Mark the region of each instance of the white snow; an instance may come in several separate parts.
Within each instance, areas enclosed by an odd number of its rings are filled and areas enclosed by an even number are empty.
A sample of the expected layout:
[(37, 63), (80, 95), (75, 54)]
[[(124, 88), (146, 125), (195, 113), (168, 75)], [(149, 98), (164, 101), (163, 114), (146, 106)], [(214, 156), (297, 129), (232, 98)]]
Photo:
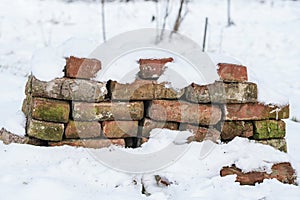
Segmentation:
[[(2, 199), (157, 199), (294, 199), (298, 199), (300, 194), (299, 186), (285, 185), (275, 180), (267, 180), (255, 186), (241, 186), (234, 182), (235, 176), (219, 177), (219, 171), (222, 166), (234, 164), (246, 171), (264, 169), (269, 170), (272, 162), (290, 161), (299, 175), (300, 169), (300, 137), (299, 132), (300, 124), (287, 119), (287, 129), (288, 155), (268, 147), (239, 138), (227, 144), (216, 145), (208, 142), (192, 143), (184, 154), (167, 167), (152, 173), (138, 174), (119, 172), (105, 166), (96, 160), (92, 152), (105, 152), (109, 149), (96, 150), (68, 147), (60, 147), (48, 148), (14, 144), (6, 145), (0, 142), (0, 191)], [(180, 28), (180, 32), (194, 40), (197, 44), (202, 45), (203, 30), (205, 17), (209, 17), (207, 51), (215, 65), (219, 62), (231, 62), (248, 66), (249, 80), (258, 83), (259, 100), (265, 103), (290, 104), (291, 116), (300, 120), (300, 81), (299, 77), (300, 71), (300, 28), (300, 3), (295, 1), (267, 0), (263, 1), (253, 0), (232, 1), (232, 18), (236, 26), (226, 27), (226, 1), (208, 0), (192, 1), (188, 6), (188, 13)], [(61, 76), (65, 57), (73, 55), (88, 58), (98, 45), (102, 43), (101, 22), (101, 11), (99, 2), (88, 3), (79, 1), (71, 3), (59, 0), (27, 0), (0, 0), (0, 126), (20, 135), (24, 135), (24, 118), (21, 109), (27, 75), (33, 73), (42, 80), (47, 80)], [(106, 4), (106, 27), (108, 39), (123, 32), (143, 28), (155, 28), (157, 24), (151, 21), (152, 15), (164, 16), (165, 2), (158, 3), (139, 1), (128, 4), (116, 2)], [(138, 69), (137, 60), (141, 57), (161, 57), (161, 53), (141, 51), (136, 54), (127, 54), (114, 62), (109, 69), (117, 68), (118, 70), (106, 71), (105, 76), (100, 74), (99, 80), (104, 80), (109, 77), (126, 82), (132, 82)], [(169, 63), (166, 73), (158, 81), (173, 80), (173, 87), (178, 88), (190, 82), (203, 81), (183, 59), (176, 57), (175, 62)], [(128, 153), (149, 154), (156, 148), (168, 145), (173, 139), (177, 138), (175, 145), (183, 146), (183, 138), (175, 137), (178, 132), (157, 129), (153, 131), (151, 139), (139, 149), (119, 149)], [(153, 174), (159, 174), (174, 183), (167, 188), (157, 187)], [(172, 29), (179, 3), (175, 3), (170, 6), (171, 12), (166, 24), (167, 28)], [(143, 195), (141, 181), (151, 196), (147, 197)], [(124, 74), (124, 69), (134, 73)], [(200, 151), (209, 147), (208, 151)], [(163, 21), (159, 21), (160, 28)], [(170, 56), (167, 52), (165, 58)]]

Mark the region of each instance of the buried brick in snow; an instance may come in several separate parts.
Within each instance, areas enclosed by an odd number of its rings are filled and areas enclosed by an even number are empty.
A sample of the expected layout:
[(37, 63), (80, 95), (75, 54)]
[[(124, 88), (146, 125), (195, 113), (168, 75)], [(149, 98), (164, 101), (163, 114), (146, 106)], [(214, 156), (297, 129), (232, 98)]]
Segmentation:
[(183, 131), (187, 130), (193, 133), (193, 136), (188, 138), (188, 141), (194, 141), (201, 142), (204, 140), (209, 140), (215, 142), (217, 142), (220, 138), (220, 132), (217, 130), (213, 128), (209, 128), (196, 126), (191, 124), (181, 124), (180, 126), (180, 130)]
[(105, 121), (103, 122), (102, 123), (103, 129), (103, 133), (105, 137), (110, 138), (118, 138), (133, 137), (137, 137), (138, 129), (138, 121)]
[(156, 128), (168, 129), (173, 130), (178, 130), (178, 124), (174, 122), (162, 122), (156, 121), (146, 118), (145, 118), (143, 122), (142, 137), (146, 137), (146, 138), (150, 136), (151, 129), (152, 130)]
[(48, 145), (51, 146), (61, 146), (66, 145), (78, 147), (93, 148), (97, 149), (100, 148), (104, 148), (108, 147), (112, 145), (122, 146), (123, 147), (125, 146), (125, 142), (124, 139), (79, 139), (69, 139), (71, 140), (66, 140), (58, 142), (48, 142)]
[(92, 122), (74, 121), (69, 121), (69, 122), (66, 127), (65, 133), (65, 137), (69, 139), (84, 138), (88, 138), (99, 137), (101, 133), (101, 126), (99, 122)]
[(252, 122), (246, 121), (225, 121), (222, 127), (221, 136), (222, 140), (231, 140), (237, 136), (241, 137), (245, 137), (248, 138), (253, 136), (253, 126)]

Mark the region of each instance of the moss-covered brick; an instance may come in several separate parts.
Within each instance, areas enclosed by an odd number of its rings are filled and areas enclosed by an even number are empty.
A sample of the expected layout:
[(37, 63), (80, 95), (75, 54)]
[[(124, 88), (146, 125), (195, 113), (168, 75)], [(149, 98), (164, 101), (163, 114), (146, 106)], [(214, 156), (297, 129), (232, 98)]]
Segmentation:
[(101, 126), (99, 122), (93, 122), (69, 121), (66, 128), (65, 133), (65, 137), (68, 138), (72, 139), (81, 138), (90, 138), (99, 137), (101, 133)]
[(285, 122), (280, 120), (264, 120), (262, 121), (254, 121), (254, 133), (253, 138), (256, 139), (265, 139), (280, 138), (284, 138), (285, 136)]
[(47, 122), (46, 122), (32, 119), (28, 120), (27, 130), (27, 134), (32, 137), (37, 138), (42, 140), (53, 141), (61, 141), (63, 136), (64, 130), (64, 124), (59, 123)]
[(140, 120), (143, 118), (144, 114), (144, 106), (143, 102), (110, 102), (92, 103), (78, 102), (74, 102), (72, 108), (73, 106), (73, 112), (72, 114), (74, 119), (80, 121), (96, 121), (117, 120)]
[(266, 140), (256, 140), (256, 142), (267, 145), (269, 145), (275, 148), (276, 149), (281, 150), (279, 151), (287, 152), (287, 143), (285, 139), (270, 139)]
[(54, 100), (42, 98), (33, 98), (32, 103), (32, 112), (31, 114), (33, 119), (35, 119), (45, 121), (54, 122), (67, 123), (69, 118), (70, 108), (70, 107), (69, 103), (64, 101)]
[(105, 137), (110, 138), (118, 138), (133, 137), (137, 137), (138, 127), (138, 121), (105, 121), (102, 123), (103, 129), (103, 133)]

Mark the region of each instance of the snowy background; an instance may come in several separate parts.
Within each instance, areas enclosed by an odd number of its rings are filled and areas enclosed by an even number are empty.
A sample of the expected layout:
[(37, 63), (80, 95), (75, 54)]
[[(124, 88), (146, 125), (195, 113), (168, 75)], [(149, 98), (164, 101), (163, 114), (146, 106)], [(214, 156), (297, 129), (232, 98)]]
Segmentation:
[[(174, 164), (155, 173), (134, 175), (115, 171), (102, 165), (91, 156), (91, 150), (69, 147), (46, 148), (12, 144), (7, 146), (0, 142), (0, 186), (1, 199), (122, 199), (217, 199), (221, 198), (232, 199), (298, 199), (300, 195), (300, 188), (296, 186), (284, 185), (275, 180), (268, 180), (254, 187), (237, 185), (232, 175), (221, 179), (219, 172), (222, 166), (234, 163), (245, 171), (266, 169), (270, 168), (270, 162), (290, 161), (298, 173), (300, 172), (300, 123), (296, 123), (295, 119), (300, 120), (300, 5), (300, 1), (266, 0), (232, 0), (232, 16), (235, 26), (227, 27), (227, 0), (194, 0), (184, 7), (187, 14), (180, 27), (180, 32), (202, 46), (203, 33), (205, 17), (209, 17), (207, 51), (215, 63), (220, 60), (220, 54), (233, 57), (240, 63), (247, 66), (250, 79), (258, 84), (260, 101), (284, 104), (289, 102), (291, 106), (291, 119), (285, 120), (287, 127), (288, 155), (266, 146), (251, 143), (244, 139), (238, 138), (229, 143), (216, 146), (210, 156), (199, 160), (199, 149), (206, 143), (192, 143), (187, 153)], [(60, 0), (0, 0), (0, 126), (20, 135), (24, 135), (24, 118), (20, 110), (27, 76), (32, 72), (42, 79), (62, 74), (61, 70), (65, 64), (64, 56), (87, 56), (102, 42), (101, 5), (96, 1), (77, 1), (70, 3)], [(126, 3), (115, 2), (106, 4), (106, 35), (108, 39), (121, 33), (137, 29), (161, 27), (167, 1), (154, 2), (137, 1)], [(150, 149), (156, 148), (169, 141), (154, 132), (153, 137), (141, 150), (146, 152)], [(179, 1), (171, 0), (170, 14), (165, 28), (172, 29), (176, 17)], [(153, 174), (158, 174), (166, 177), (174, 183), (166, 188), (157, 186)], [(146, 197), (142, 192), (142, 184), (153, 195)], [(176, 132), (167, 133), (172, 137)], [(152, 16), (156, 16), (156, 20), (152, 21)]]

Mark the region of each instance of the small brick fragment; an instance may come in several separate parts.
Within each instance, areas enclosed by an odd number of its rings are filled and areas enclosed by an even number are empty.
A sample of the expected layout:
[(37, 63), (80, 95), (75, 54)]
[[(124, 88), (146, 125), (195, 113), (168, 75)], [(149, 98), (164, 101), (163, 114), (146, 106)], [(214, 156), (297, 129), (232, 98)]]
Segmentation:
[(248, 138), (253, 136), (253, 126), (251, 122), (239, 121), (227, 121), (223, 123), (221, 135), (222, 140), (231, 140), (238, 136), (239, 137), (244, 137)]
[(221, 111), (219, 107), (215, 105), (209, 105), (193, 104), (185, 102), (175, 101), (157, 100), (153, 100), (148, 110), (147, 114), (151, 119), (159, 121), (168, 121), (188, 123), (196, 124), (209, 125), (213, 125), (217, 123), (221, 120)]
[(226, 112), (225, 115), (225, 120), (254, 120), (275, 119), (284, 119), (289, 118), (289, 106), (285, 106), (281, 108), (278, 107), (273, 105), (266, 105), (258, 103), (247, 103), (245, 104), (226, 104), (225, 107)]
[(99, 60), (95, 59), (83, 58), (79, 58), (72, 56), (68, 58), (66, 58), (65, 77), (75, 78), (79, 78), (86, 79), (95, 78), (98, 71), (101, 70), (101, 63)]
[(173, 62), (173, 58), (165, 58), (161, 59), (140, 59), (139, 62), (140, 66), (140, 70), (138, 74), (140, 78), (145, 79), (157, 79), (161, 76), (164, 71), (165, 67), (165, 64), (169, 62)]
[(73, 117), (75, 120), (82, 121), (95, 121), (118, 120), (140, 120), (143, 118), (144, 114), (144, 106), (143, 102), (108, 102), (94, 103), (74, 102), (73, 105)]
[(219, 63), (218, 66), (218, 71), (217, 69), (218, 75), (219, 75), (221, 80), (225, 82), (244, 82), (248, 80), (247, 69), (245, 66), (233, 64), (223, 63)]
[(102, 123), (103, 129), (103, 133), (105, 137), (110, 138), (118, 138), (133, 137), (137, 137), (138, 129), (138, 121), (105, 121)]
[(68, 122), (70, 110), (70, 106), (68, 102), (56, 100), (41, 98), (33, 98), (32, 101), (32, 106), (31, 117), (38, 120), (45, 121), (53, 122), (66, 123)]
[(73, 121), (69, 121), (69, 122), (66, 127), (65, 133), (65, 137), (69, 139), (84, 138), (89, 138), (100, 137), (101, 131), (101, 126), (99, 122), (91, 122)]
[(31, 118), (28, 122), (27, 129), (27, 134), (32, 137), (34, 137), (38, 139), (50, 141), (61, 141), (63, 136), (64, 130), (64, 124), (49, 122), (40, 121), (32, 119)]
[(272, 171), (269, 175), (267, 172), (251, 172), (243, 173), (242, 170), (234, 166), (228, 167), (224, 167), (220, 172), (220, 174), (223, 178), (223, 176), (232, 175), (237, 175), (236, 180), (236, 182), (238, 182), (242, 185), (255, 185), (255, 183), (262, 183), (264, 179), (270, 179), (274, 178), (283, 183), (288, 184), (296, 184), (296, 178), (295, 171), (292, 167), (290, 163), (286, 162), (275, 164), (272, 167)]
[(48, 142), (48, 145), (51, 146), (61, 146), (66, 145), (78, 147), (92, 148), (97, 149), (102, 148), (106, 148), (112, 145), (120, 146), (125, 147), (125, 143), (124, 139), (76, 139), (71, 139), (69, 140), (64, 140), (60, 142)]
[(261, 121), (254, 121), (254, 133), (253, 138), (256, 139), (269, 139), (284, 138), (285, 136), (285, 122), (281, 120), (265, 120)]
[(195, 135), (187, 139), (190, 141), (194, 141), (201, 142), (205, 140), (210, 140), (214, 142), (218, 142), (216, 141), (220, 140), (220, 132), (217, 130), (213, 128), (209, 128), (196, 126), (191, 124), (181, 124), (180, 126), (180, 130), (184, 131), (186, 130), (191, 132)]
[(152, 129), (159, 128), (163, 129), (178, 130), (178, 124), (174, 122), (162, 122), (156, 121), (146, 118), (143, 122), (142, 137), (144, 137), (146, 138), (150, 136), (150, 133)]

